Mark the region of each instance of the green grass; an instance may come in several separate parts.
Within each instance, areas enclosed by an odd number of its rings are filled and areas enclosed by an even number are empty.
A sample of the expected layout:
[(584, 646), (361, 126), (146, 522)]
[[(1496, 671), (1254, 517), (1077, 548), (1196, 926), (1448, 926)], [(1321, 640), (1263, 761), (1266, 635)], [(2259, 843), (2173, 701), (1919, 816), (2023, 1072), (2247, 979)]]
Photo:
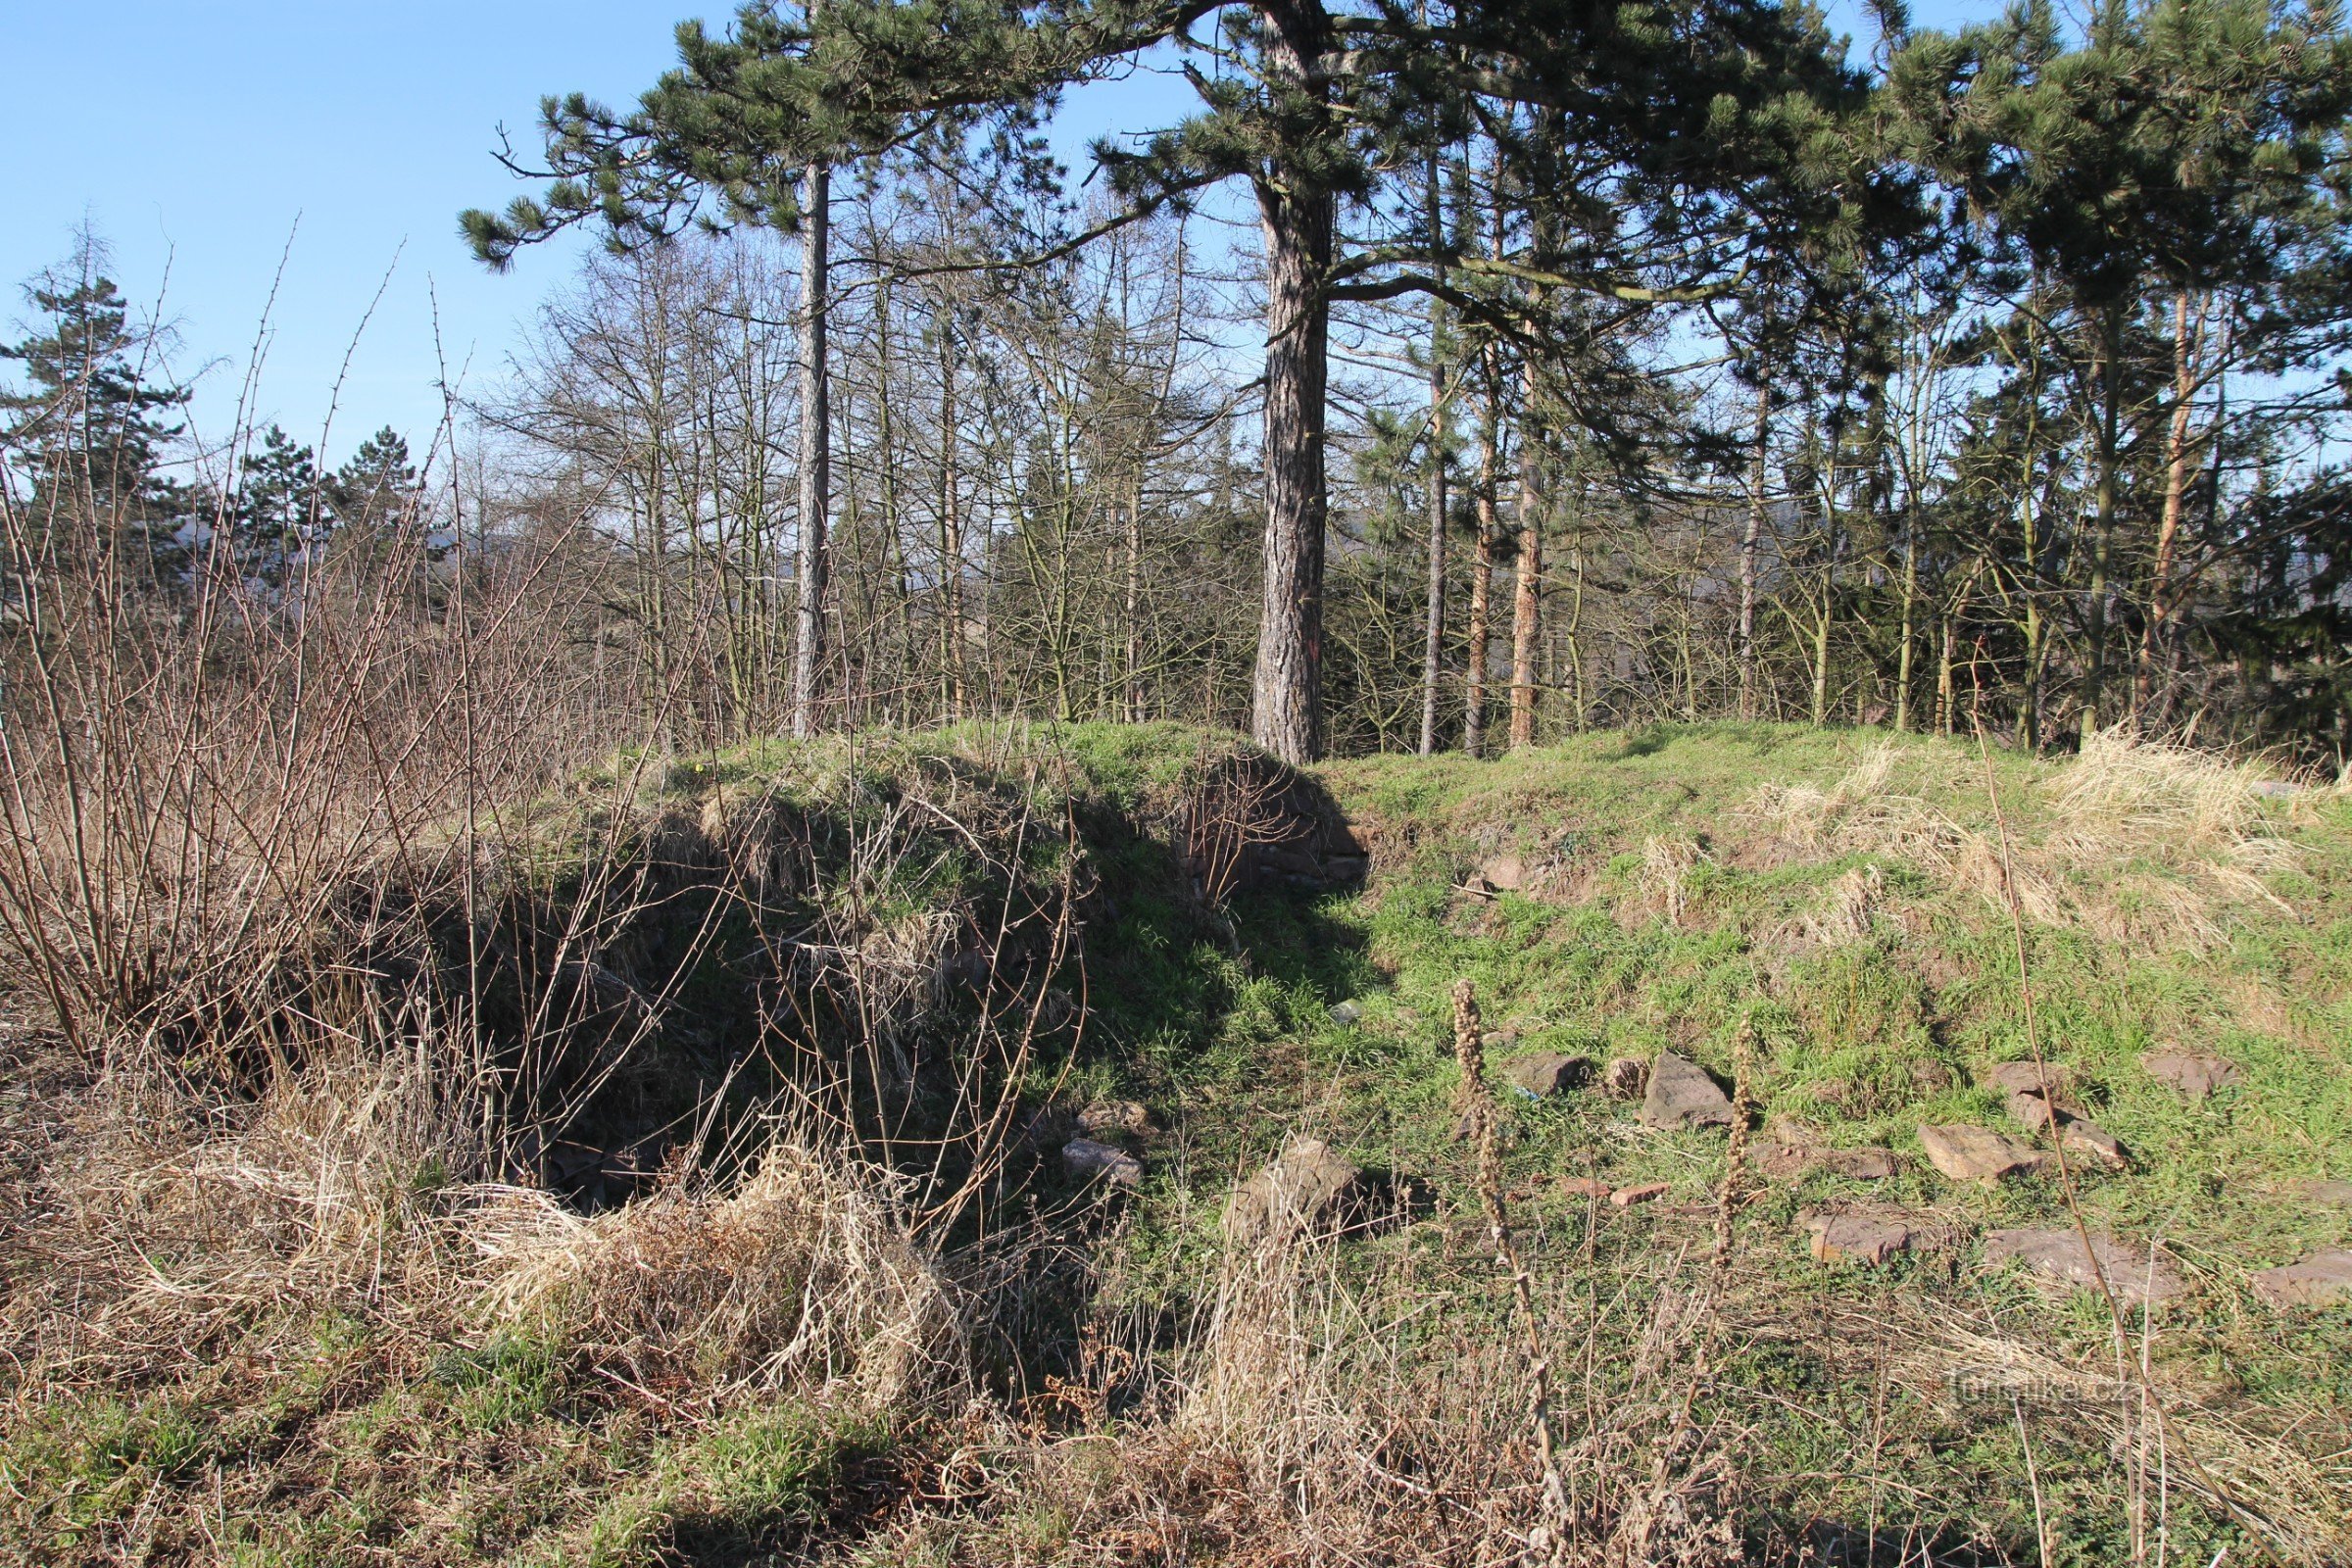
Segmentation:
[[(1473, 982), (1499, 1065), (1537, 1049), (1605, 1057), (1681, 1051), (1729, 1081), (1744, 1036), (1762, 1114), (1803, 1118), (1837, 1145), (1886, 1145), (1910, 1158), (1895, 1181), (1872, 1186), (1817, 1174), (1766, 1188), (1741, 1211), (1735, 1240), (1736, 1335), (1695, 1409), (1743, 1433), (1750, 1544), (1762, 1550), (1815, 1520), (1900, 1516), (2030, 1559), (2036, 1532), (2012, 1410), (1945, 1406), (1878, 1380), (1852, 1324), (1966, 1321), (2088, 1369), (2113, 1359), (2105, 1309), (1984, 1270), (1976, 1238), (1985, 1227), (2065, 1221), (2068, 1196), (2049, 1179), (1956, 1188), (1918, 1159), (1922, 1122), (2006, 1120), (1982, 1071), (2026, 1053), (2014, 932), (1981, 888), (1889, 850), (1785, 842), (1758, 803), (1761, 785), (1830, 787), (1885, 746), (1892, 757), (1884, 791), (1981, 835), (1996, 830), (1978, 750), (1952, 741), (1761, 725), (1693, 726), (1600, 737), (1486, 762), (1390, 758), (1333, 762), (1309, 775), (1376, 849), (1379, 872), (1361, 891), (1244, 894), (1226, 912), (1200, 910), (1173, 879), (1167, 815), (1189, 776), (1233, 746), (1175, 726), (971, 726), (937, 734), (758, 746), (700, 762), (619, 763), (591, 792), (636, 777), (653, 811), (756, 796), (869, 827), (913, 780), (1081, 828), (1089, 894), (1086, 956), (1054, 980), (1088, 1001), (1086, 1030), (1031, 1067), (1031, 1097), (1140, 1099), (1154, 1115), (1141, 1195), (1099, 1209), (1047, 1159), (1028, 1178), (1085, 1269), (1038, 1296), (1067, 1311), (983, 1369), (1017, 1399), (1081, 1367), (1083, 1325), (1121, 1321), (1172, 1342), (1213, 1289), (1227, 1184), (1304, 1129), (1427, 1194), (1409, 1224), (1348, 1241), (1335, 1262), (1396, 1355), (1428, 1366), (1514, 1332), (1474, 1213), (1470, 1152), (1455, 1142), (1450, 988)], [(208, 1541), (241, 1563), (755, 1561), (831, 1539), (858, 1550), (846, 1501), (869, 1459), (959, 1442), (740, 1392), (625, 1389), (583, 1372), (565, 1346), (469, 1317), (418, 1330), (343, 1305), (298, 1324), (257, 1323), (245, 1352), (138, 1389), (17, 1390), (0, 1436), (0, 1546), (28, 1557), (116, 1555), (166, 1500), (162, 1556)], [(2324, 1454), (2352, 1448), (2352, 1308), (2281, 1317), (2251, 1299), (2246, 1272), (2352, 1239), (2352, 1213), (2299, 1202), (2291, 1179), (2352, 1174), (2352, 802), (2327, 796), (2261, 808), (2297, 859), (2265, 900), (2212, 903), (2215, 941), (2115, 940), (2086, 918), (2028, 927), (2042, 1050), (2078, 1070), (2086, 1108), (2133, 1152), (2129, 1173), (2081, 1173), (2078, 1199), (2089, 1223), (2173, 1247), (2198, 1285), (2149, 1348), (2161, 1375), (2215, 1419)], [(1707, 1202), (1724, 1175), (1722, 1133), (1643, 1134), (1627, 1107), (1592, 1091), (1540, 1103), (1506, 1092), (1502, 1155), (1516, 1225), (1545, 1286), (1564, 1301), (1614, 1302), (1584, 1372), (1583, 1395), (1631, 1397), (1631, 1348), (1653, 1308), (1712, 1244)], [(2119, 1470), (2101, 1434), (2060, 1409), (2031, 1412), (2034, 1458), (2061, 1562), (2117, 1561)], [(1880, 1273), (1816, 1267), (1804, 1252), (1800, 1211), (1839, 1200), (1903, 1207), (1936, 1239)], [(945, 841), (887, 887), (860, 890), (862, 917), (886, 921), (1004, 891)], [(1006, 1561), (1055, 1562), (1085, 1548), (1074, 1502), (1016, 1492), (991, 1548)], [(2062, 763), (1996, 753), (1989, 764), (2021, 854), (2035, 854), (2066, 826), (2049, 803)], [(2185, 1104), (2137, 1066), (2151, 1045), (2209, 1048), (2237, 1061), (2247, 1081), (2203, 1104)], [(530, 875), (543, 895), (576, 874), (591, 814), (557, 802), (535, 822)], [(2145, 932), (2121, 878), (2179, 869), (2155, 855), (2065, 871), (2070, 896)], [(2252, 1549), (2224, 1513), (2178, 1496), (2172, 1522), (2180, 1560)], [(1840, 943), (1798, 936), (1850, 876), (1878, 877), (1867, 927)], [(1545, 891), (1465, 898), (1464, 877), (1502, 854), (1557, 866)], [(1624, 1212), (1567, 1197), (1559, 1176), (1670, 1184), (1664, 1202)], [(688, 1025), (712, 1030), (737, 983), (717, 966), (679, 989)], [(1695, 848), (1671, 918), (1651, 867), (1658, 843)], [(1022, 877), (1052, 886), (1067, 846), (1054, 834), (1023, 847)], [(1086, 1450), (1116, 1480), (1120, 1446)], [(937, 1561), (990, 1560), (946, 1544)]]

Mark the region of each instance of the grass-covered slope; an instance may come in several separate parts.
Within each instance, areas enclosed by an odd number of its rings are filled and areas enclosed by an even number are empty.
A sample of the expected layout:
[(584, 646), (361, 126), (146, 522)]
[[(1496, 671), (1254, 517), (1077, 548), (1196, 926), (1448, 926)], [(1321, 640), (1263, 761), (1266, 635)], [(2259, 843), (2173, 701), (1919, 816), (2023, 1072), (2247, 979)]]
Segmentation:
[[(508, 824), (473, 924), (423, 921), (439, 953), (488, 953), (478, 1040), (407, 1033), (399, 1051), (320, 1049), (228, 1089), (124, 1058), (24, 1090), (7, 1150), (24, 1187), (7, 1242), (0, 1551), (51, 1561), (1103, 1563), (1506, 1562), (1557, 1541), (1567, 1561), (2340, 1561), (2352, 1546), (2352, 1306), (2279, 1310), (2250, 1287), (2254, 1271), (2352, 1242), (2352, 1209), (2303, 1184), (2352, 1178), (2352, 799), (2183, 753), (2111, 743), (2044, 761), (1944, 740), (1740, 725), (1612, 735), (1497, 760), (1368, 759), (1290, 775), (1230, 741), (1170, 727), (1075, 726), (771, 745), (691, 764), (628, 758)], [(1955, 1184), (1922, 1157), (1920, 1125), (1973, 1121), (2028, 1140), (1984, 1071), (2027, 1055), (2026, 983), (2040, 1046), (2132, 1163)], [(1535, 1361), (1494, 1250), (1462, 1117), (1450, 993), (1466, 978), (1485, 1015), (1505, 1213), (1529, 1273), (1567, 1509), (1545, 1498), (1528, 1418)], [(1754, 1126), (1655, 1132), (1597, 1085), (1537, 1101), (1508, 1083), (1530, 1054), (1646, 1058), (1665, 1049), (1743, 1086)], [(1219, 1223), (1231, 1186), (1301, 1134), (1324, 1139), (1371, 1178), (1347, 1233), (1298, 1246), (1235, 1247)], [(2144, 1254), (2161, 1246), (2187, 1289), (2146, 1319), (1985, 1263), (1986, 1231), (2077, 1221)], [(1820, 1209), (1899, 1217), (1914, 1245), (1882, 1267), (1815, 1263), (1800, 1221)], [(1891, 1179), (1764, 1175), (1758, 1152), (1784, 1138), (1892, 1152)], [(1085, 1109), (1128, 1106), (1090, 1128), (1142, 1160), (1132, 1190), (1070, 1169), (1059, 1152)], [(2140, 1057), (2171, 1046), (2228, 1057), (2241, 1081), (2198, 1102), (2148, 1076)], [(638, 1158), (591, 1190), (551, 1152), (585, 1142)], [(521, 1127), (529, 1084), (566, 1122)], [(1625, 1206), (1586, 1194), (1661, 1186)]]
[[(1784, 1136), (1894, 1151), (1898, 1176), (1866, 1183), (1818, 1172), (1745, 1187), (1729, 1242), (1727, 1354), (1699, 1402), (1738, 1450), (1751, 1545), (1779, 1531), (1843, 1543), (1874, 1514), (1914, 1539), (2031, 1555), (2036, 1536), (2030, 1468), (2054, 1555), (2107, 1561), (2165, 1525), (2172, 1548), (2332, 1557), (2351, 1549), (2352, 1310), (2278, 1312), (2249, 1290), (2249, 1274), (2352, 1241), (2352, 1207), (2313, 1185), (2352, 1175), (2352, 799), (2194, 755), (2106, 741), (2082, 758), (2034, 760), (1955, 741), (1712, 725), (1591, 740), (1494, 761), (1384, 758), (1330, 764), (1316, 774), (1377, 858), (1363, 894), (1244, 905), (1237, 954), (1197, 951), (1179, 975), (1150, 963), (1109, 993), (1178, 998), (1175, 1016), (1209, 1020), (1179, 1046), (1154, 1008), (1104, 1008), (1105, 1092), (1138, 1093), (1166, 1110), (1165, 1174), (1139, 1221), (1135, 1280), (1146, 1297), (1185, 1274), (1170, 1255), (1215, 1246), (1207, 1199), (1300, 1127), (1325, 1136), (1366, 1165), (1421, 1179), (1439, 1195), (1439, 1215), (1358, 1247), (1426, 1288), (1416, 1250), (1472, 1250), (1471, 1158), (1456, 1142), (1449, 989), (1467, 977), (1483, 1004), (1498, 1082), (1517, 1056), (1551, 1051), (1603, 1059), (1674, 1050), (1733, 1083), (1744, 1043), (1759, 1143)], [(1506, 1166), (1519, 1222), (1535, 1228), (1556, 1301), (1625, 1294), (1620, 1314), (1559, 1306), (1561, 1331), (1624, 1372), (1658, 1302), (1640, 1284), (1710, 1253), (1729, 1139), (1719, 1130), (1652, 1134), (1597, 1090), (1539, 1102), (1506, 1090)], [(2021, 924), (2043, 1054), (2073, 1074), (2076, 1107), (2122, 1140), (2132, 1164), (1979, 1184), (1947, 1181), (1921, 1156), (1920, 1125), (1976, 1122), (2027, 1139), (1984, 1072), (2030, 1054), (2018, 958)], [(2151, 1320), (2117, 1321), (2093, 1292), (2052, 1292), (1982, 1259), (1986, 1230), (2078, 1222), (2143, 1253), (2160, 1244), (2192, 1287)], [(1440, 1299), (1383, 1298), (1442, 1367), (1447, 1346), (1506, 1343), (1498, 1283), (1471, 1265)], [(1918, 1245), (1885, 1269), (1823, 1268), (1808, 1257), (1802, 1216), (1843, 1206), (1904, 1219)], [(2169, 1047), (2220, 1054), (2244, 1081), (2196, 1102), (2142, 1070), (2141, 1056)], [(1567, 1178), (1670, 1189), (1658, 1203), (1624, 1210), (1573, 1194)], [(2174, 1445), (2165, 1485), (2118, 1443), (2154, 1448)]]

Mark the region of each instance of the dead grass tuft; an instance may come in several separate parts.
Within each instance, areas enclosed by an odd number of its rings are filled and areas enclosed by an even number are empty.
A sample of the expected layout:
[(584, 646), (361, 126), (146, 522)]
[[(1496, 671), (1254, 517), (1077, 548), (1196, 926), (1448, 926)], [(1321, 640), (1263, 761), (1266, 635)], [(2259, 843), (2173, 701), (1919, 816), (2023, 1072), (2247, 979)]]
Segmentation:
[(1784, 854), (1818, 859), (1855, 854), (1886, 855), (1927, 870), (1948, 885), (2005, 908), (2006, 877), (2026, 917), (2040, 924), (2084, 926), (2112, 942), (2203, 948), (2220, 941), (2228, 907), (2254, 901), (2286, 909), (2267, 880), (2299, 864), (2293, 846), (2264, 831), (2258, 767), (2108, 729), (2092, 733), (2079, 757), (2054, 770), (2006, 865), (1995, 842), (1919, 796), (1896, 790), (1897, 754), (1891, 744), (1879, 745), (1831, 786), (1767, 784), (1758, 789), (1746, 812), (1769, 827)]
[(1646, 838), (1642, 849), (1644, 893), (1658, 913), (1670, 924), (1680, 925), (1688, 905), (1689, 877), (1705, 857), (1697, 844), (1687, 839), (1653, 835)]
[(583, 1218), (535, 1189), (485, 1188), (450, 1223), (478, 1258), (476, 1315), (495, 1324), (527, 1324), (605, 1375), (661, 1395), (713, 1402), (745, 1391), (790, 1391), (865, 1415), (906, 1407), (958, 1377), (961, 1358), (956, 1315), (945, 1285), (911, 1237), (899, 1181), (792, 1137), (773, 1144), (750, 1175), (732, 1191), (691, 1191), (682, 1183), (612, 1212)]

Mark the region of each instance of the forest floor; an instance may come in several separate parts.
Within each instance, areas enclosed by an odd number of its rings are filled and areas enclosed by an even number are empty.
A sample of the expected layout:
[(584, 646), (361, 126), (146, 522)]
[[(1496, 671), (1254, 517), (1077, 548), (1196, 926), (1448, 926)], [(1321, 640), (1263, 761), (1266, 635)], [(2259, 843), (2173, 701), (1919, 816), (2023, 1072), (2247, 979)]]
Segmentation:
[[(2037, 760), (1956, 740), (1725, 723), (1594, 737), (1492, 761), (1381, 758), (1326, 764), (1288, 786), (1369, 858), (1360, 883), (1279, 876), (1203, 900), (1159, 802), (1211, 743), (1176, 728), (1034, 730), (1012, 751), (968, 732), (876, 744), (868, 769), (1053, 798), (1087, 866), (1082, 947), (1049, 958), (1053, 1023), (1005, 1090), (1006, 1159), (979, 1218), (927, 1237), (906, 1217), (907, 1183), (790, 1123), (764, 1151), (571, 1204), (530, 1178), (456, 1183), (429, 1138), (430, 1086), (312, 1071), (201, 1107), (164, 1075), (73, 1061), (29, 1027), (1, 1110), (1, 1549), (24, 1561), (721, 1563), (2341, 1562), (2352, 1560), (2352, 793), (2173, 749), (2097, 741), (2080, 757)], [(1303, 1137), (1322, 1141), (1354, 1198), (1289, 1235), (1238, 1235), (1228, 1195)], [(776, 748), (663, 778), (655, 793), (708, 824), (789, 774), (804, 817), (834, 775)], [(1488, 1169), (1457, 1063), (1455, 991), (1465, 980), (1485, 1022)], [(871, 930), (914, 930), (956, 873), (945, 849)], [(1695, 1065), (1697, 1124), (1616, 1073)], [(2003, 1174), (1971, 1178), (1926, 1128), (1986, 1128)], [(1077, 1133), (1131, 1157), (1109, 1180), (1063, 1151)], [(1045, 887), (1070, 867), (1033, 843), (1006, 854)], [(2002, 1080), (2039, 1057), (2047, 1101)], [(683, 1035), (719, 1002), (682, 989)], [(1528, 1282), (1496, 1262), (1496, 1209)]]

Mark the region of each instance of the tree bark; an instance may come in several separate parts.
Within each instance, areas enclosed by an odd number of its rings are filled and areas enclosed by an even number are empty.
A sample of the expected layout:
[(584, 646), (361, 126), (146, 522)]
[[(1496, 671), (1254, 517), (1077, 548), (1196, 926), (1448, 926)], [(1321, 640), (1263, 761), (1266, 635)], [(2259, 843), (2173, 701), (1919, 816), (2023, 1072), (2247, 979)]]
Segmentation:
[(1759, 372), (1747, 513), (1741, 538), (1739, 563), (1738, 709), (1741, 720), (1755, 717), (1756, 640), (1755, 629), (1759, 546), (1766, 514), (1771, 391)]
[(2091, 577), (2085, 616), (2086, 665), (2082, 701), (2082, 727), (2085, 734), (2098, 726), (2105, 689), (2112, 549), (2116, 518), (2120, 452), (2121, 348), (2122, 326), (2119, 308), (2110, 311), (2098, 361), (2102, 389), (2102, 404), (2096, 439), (2096, 487)]
[(965, 542), (960, 497), (958, 372), (954, 300), (943, 299), (940, 309), (940, 470), (938, 565), (942, 603), (939, 614), (943, 704), (946, 718), (958, 722), (967, 715), (966, 620), (964, 597)]
[(2166, 439), (2166, 485), (2151, 578), (2149, 608), (2137, 656), (2132, 704), (2134, 715), (2144, 715), (2152, 694), (2157, 651), (2167, 632), (2174, 608), (2171, 581), (2184, 507), (2189, 462), (2189, 432), (2195, 365), (2194, 338), (2202, 332), (2192, 332), (2189, 294), (2184, 290), (2176, 295), (2174, 318), (2174, 401)]
[(827, 528), (830, 498), (829, 470), (830, 421), (826, 335), (827, 323), (829, 169), (810, 164), (802, 177), (803, 268), (799, 319), (802, 399), (799, 491), (800, 536), (797, 631), (790, 725), (796, 738), (813, 733), (815, 693), (822, 642), (822, 606), (827, 574)]
[(1536, 653), (1541, 631), (1542, 515), (1541, 441), (1534, 415), (1534, 389), (1530, 370), (1526, 412), (1522, 417), (1518, 544), (1513, 613), (1513, 663), (1510, 708), (1510, 747), (1515, 750), (1531, 746), (1535, 739), (1537, 696)]
[[(1433, 299), (1429, 309), (1430, 335), (1427, 491), (1428, 512), (1427, 526), (1428, 578), (1425, 611), (1423, 695), (1418, 754), (1428, 758), (1436, 753), (1443, 653), (1447, 495), (1446, 464), (1447, 429), (1445, 363), (1440, 349), (1444, 326), (1444, 308)], [(1444, 235), (1438, 161), (1434, 153), (1429, 160), (1426, 216), (1433, 252), (1443, 251)]]
[[(1264, 450), (1266, 504), (1261, 610), (1253, 685), (1251, 738), (1282, 760), (1298, 765), (1319, 759), (1324, 745), (1320, 681), (1326, 508), (1324, 430), (1329, 305), (1322, 294), (1333, 251), (1334, 197), (1295, 163), (1255, 185), (1266, 248), (1268, 334), (1264, 381)], [(1263, 6), (1268, 25), (1263, 60), (1274, 82), (1326, 106), (1329, 92), (1317, 63), (1328, 42), (1328, 20), (1317, 0)]]
[(1464, 752), (1473, 758), (1483, 756), (1487, 701), (1486, 685), (1491, 652), (1491, 599), (1496, 541), (1496, 446), (1499, 418), (1499, 352), (1492, 343), (1485, 348), (1486, 405), (1480, 427), (1479, 476), (1476, 499), (1478, 536), (1467, 631), (1467, 674), (1465, 694)]

